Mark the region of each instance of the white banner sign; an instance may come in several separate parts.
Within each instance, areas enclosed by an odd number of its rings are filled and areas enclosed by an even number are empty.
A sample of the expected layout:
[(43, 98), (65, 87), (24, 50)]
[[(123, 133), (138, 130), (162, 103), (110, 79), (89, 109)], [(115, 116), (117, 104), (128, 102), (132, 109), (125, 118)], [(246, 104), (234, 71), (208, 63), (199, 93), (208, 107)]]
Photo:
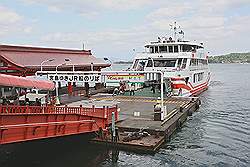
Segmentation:
[(77, 74), (73, 75), (63, 74), (49, 74), (48, 77), (49, 80), (54, 81), (58, 81), (62, 82), (60, 81), (71, 82), (87, 82), (100, 83), (101, 81), (101, 75), (94, 74), (86, 75), (81, 75)]
[(144, 74), (109, 74), (106, 76), (107, 78), (106, 82), (109, 83), (107, 82), (114, 83), (119, 83), (121, 81), (125, 81), (133, 83), (141, 83), (145, 82), (145, 78)]

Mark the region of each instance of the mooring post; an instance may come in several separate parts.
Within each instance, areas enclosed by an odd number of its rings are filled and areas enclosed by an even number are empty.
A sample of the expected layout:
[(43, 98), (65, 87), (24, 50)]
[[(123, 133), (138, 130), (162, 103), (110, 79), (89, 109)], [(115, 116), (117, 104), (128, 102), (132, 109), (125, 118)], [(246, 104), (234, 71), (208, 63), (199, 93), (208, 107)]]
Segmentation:
[(115, 129), (115, 114), (116, 113), (112, 112), (112, 122), (111, 126), (112, 132), (112, 142), (116, 141), (115, 140), (115, 134), (116, 136)]
[(56, 88), (55, 87), (56, 94), (56, 105), (60, 105), (59, 91), (59, 82), (56, 82), (56, 86), (55, 84)]
[(164, 78), (163, 80), (164, 76), (164, 73), (162, 72), (160, 72), (160, 76), (161, 78), (160, 82), (161, 90), (161, 121), (163, 121), (164, 120), (166, 116), (166, 112), (167, 112), (165, 107), (164, 109), (164, 91), (163, 87), (164, 89), (163, 83), (164, 85)]
[(183, 112), (183, 107), (180, 107), (179, 110), (181, 112)]

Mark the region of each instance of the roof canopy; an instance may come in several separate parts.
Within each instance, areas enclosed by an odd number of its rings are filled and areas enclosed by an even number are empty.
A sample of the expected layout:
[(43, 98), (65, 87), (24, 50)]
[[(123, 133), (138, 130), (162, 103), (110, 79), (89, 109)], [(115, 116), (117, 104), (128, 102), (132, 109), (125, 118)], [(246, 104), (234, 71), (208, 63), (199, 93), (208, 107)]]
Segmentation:
[[(97, 58), (92, 55), (90, 50), (78, 50), (68, 49), (50, 48), (32, 47), (22, 46), (0, 45), (0, 56), (12, 63), (20, 67), (26, 67), (34, 69), (36, 69), (40, 68), (42, 62), (51, 59), (53, 59), (53, 61), (49, 61), (43, 64), (43, 67), (51, 68), (55, 68), (56, 66), (61, 64), (66, 63), (66, 66), (70, 66), (81, 67), (91, 66), (92, 62), (94, 66), (101, 67), (107, 67), (111, 65), (107, 63), (101, 59)], [(65, 62), (65, 60), (66, 59), (69, 61)]]
[(47, 81), (34, 79), (30, 79), (23, 77), (19, 77), (10, 75), (0, 74), (0, 86), (18, 87), (23, 88), (28, 88), (44, 90), (53, 90), (55, 87), (54, 83), (51, 81)]

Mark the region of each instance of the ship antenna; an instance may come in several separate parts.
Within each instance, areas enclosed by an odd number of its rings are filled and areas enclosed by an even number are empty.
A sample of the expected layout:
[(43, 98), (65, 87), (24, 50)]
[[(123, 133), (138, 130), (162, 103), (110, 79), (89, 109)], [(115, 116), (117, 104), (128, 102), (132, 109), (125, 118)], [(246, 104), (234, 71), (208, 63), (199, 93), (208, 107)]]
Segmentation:
[(182, 38), (183, 41), (184, 39), (184, 32), (179, 25), (180, 32), (179, 30), (179, 35), (183, 35), (181, 36)]
[(176, 38), (177, 32), (176, 34), (177, 27), (176, 26), (176, 22), (174, 22), (174, 39), (176, 42)]
[(173, 26), (174, 25), (170, 24), (170, 30), (172, 33), (172, 38), (174, 36), (173, 31)]

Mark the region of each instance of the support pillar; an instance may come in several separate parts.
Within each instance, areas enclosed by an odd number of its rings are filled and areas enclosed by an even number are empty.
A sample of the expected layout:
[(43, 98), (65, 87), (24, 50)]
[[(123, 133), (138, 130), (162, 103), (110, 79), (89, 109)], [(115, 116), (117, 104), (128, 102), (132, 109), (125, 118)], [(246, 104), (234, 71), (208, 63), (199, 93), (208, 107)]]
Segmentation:
[(59, 91), (59, 82), (56, 82), (56, 103), (54, 104), (59, 105), (60, 105)]
[(89, 95), (89, 83), (85, 82), (85, 92), (86, 92), (85, 96), (88, 97)]
[(71, 96), (73, 92), (73, 87), (71, 82), (68, 82), (68, 95)]

